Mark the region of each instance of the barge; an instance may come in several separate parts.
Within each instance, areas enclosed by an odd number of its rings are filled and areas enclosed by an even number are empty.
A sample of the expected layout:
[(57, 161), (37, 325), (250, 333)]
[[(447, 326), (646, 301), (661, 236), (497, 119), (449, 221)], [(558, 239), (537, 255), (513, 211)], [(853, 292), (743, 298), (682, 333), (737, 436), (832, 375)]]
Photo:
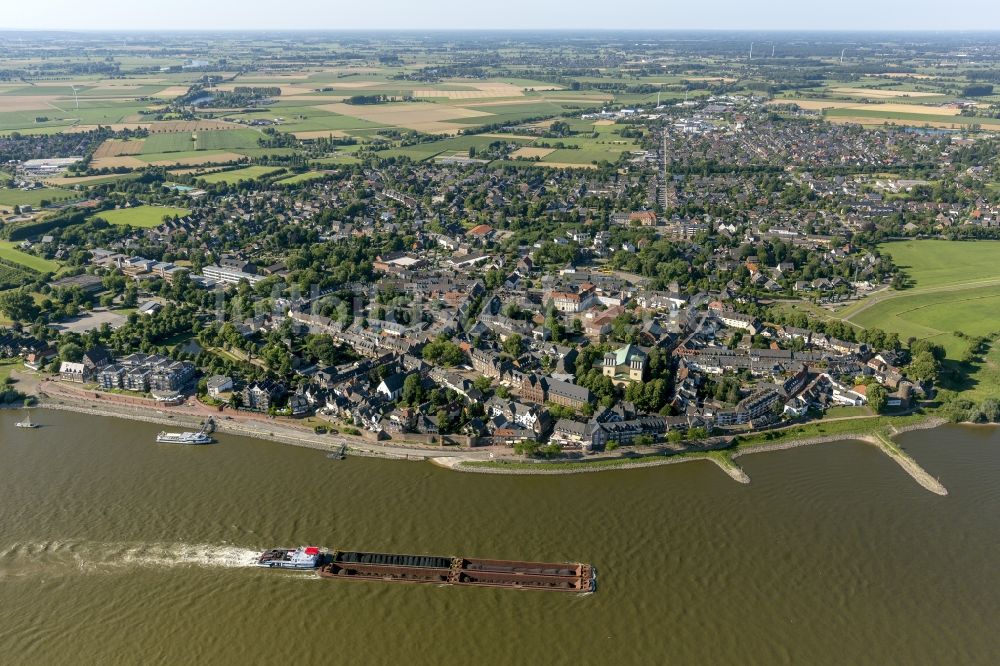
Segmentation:
[(596, 590), (596, 571), (591, 565), (579, 563), (553, 563), (440, 556), (422, 556), (336, 550), (326, 556), (318, 571), (319, 577), (342, 580), (376, 580), (392, 582), (422, 583), (558, 591), (582, 593)]

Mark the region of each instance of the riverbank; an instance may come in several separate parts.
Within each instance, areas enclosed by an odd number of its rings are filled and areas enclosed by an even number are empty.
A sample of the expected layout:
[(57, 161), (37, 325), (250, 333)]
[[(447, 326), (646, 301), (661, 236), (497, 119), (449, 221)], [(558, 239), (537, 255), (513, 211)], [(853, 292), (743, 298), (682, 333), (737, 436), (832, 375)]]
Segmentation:
[[(912, 431), (937, 428), (948, 422), (938, 417), (925, 417), (897, 426), (884, 422), (882, 417), (872, 417), (877, 424), (859, 424), (854, 432), (839, 432), (833, 434), (783, 439), (774, 439), (758, 443), (738, 444), (733, 448), (706, 451), (637, 457), (604, 458), (591, 461), (479, 461), (475, 462), (433, 459), (435, 463), (457, 471), (496, 474), (527, 475), (552, 475), (585, 473), (659, 466), (701, 460), (711, 461), (733, 479), (744, 484), (750, 483), (750, 478), (735, 460), (742, 456), (854, 439), (876, 446), (892, 459), (920, 485), (931, 492), (942, 496), (948, 494), (947, 489), (893, 442), (889, 436)], [(780, 430), (754, 437), (782, 437)], [(791, 430), (803, 426), (792, 426)]]
[[(311, 433), (307, 431), (290, 428), (279, 423), (267, 423), (265, 427), (241, 421), (215, 419), (216, 432), (331, 452), (339, 452), (345, 445), (349, 454), (365, 457), (405, 460), (425, 460), (434, 452), (401, 447), (387, 447)], [(83, 414), (156, 424), (178, 428), (199, 429), (205, 421), (195, 415), (180, 413), (156, 413), (128, 411), (117, 405), (113, 407), (62, 400), (58, 401), (42, 398), (33, 408), (67, 411)]]
[(627, 457), (623, 456), (600, 458), (588, 461), (568, 461), (532, 462), (525, 460), (510, 459), (483, 461), (471, 461), (458, 459), (451, 457), (439, 457), (429, 458), (430, 462), (454, 471), (490, 474), (511, 475), (558, 475), (644, 468), (706, 460), (715, 464), (730, 477), (741, 483), (749, 483), (750, 479), (742, 469), (719, 451), (700, 451), (695, 452)]
[(702, 460), (710, 461), (736, 482), (750, 484), (750, 478), (735, 460), (740, 456), (850, 439), (864, 441), (879, 447), (924, 488), (939, 495), (947, 495), (947, 489), (893, 442), (891, 436), (913, 430), (934, 428), (946, 423), (944, 419), (919, 415), (856, 418), (796, 425), (734, 438), (735, 446), (719, 438), (717, 446), (707, 446), (700, 450), (679, 452), (633, 453), (615, 456), (596, 456), (587, 460), (540, 461), (515, 458), (507, 450), (477, 449), (459, 449), (399, 444), (381, 444), (339, 436), (320, 434), (275, 420), (222, 418), (206, 409), (168, 407), (153, 409), (120, 404), (101, 404), (72, 394), (47, 395), (35, 377), (37, 407), (193, 429), (199, 429), (209, 416), (214, 416), (218, 432), (331, 452), (345, 451), (352, 455), (400, 460), (425, 460), (454, 471), (514, 475), (557, 475), (633, 469)]

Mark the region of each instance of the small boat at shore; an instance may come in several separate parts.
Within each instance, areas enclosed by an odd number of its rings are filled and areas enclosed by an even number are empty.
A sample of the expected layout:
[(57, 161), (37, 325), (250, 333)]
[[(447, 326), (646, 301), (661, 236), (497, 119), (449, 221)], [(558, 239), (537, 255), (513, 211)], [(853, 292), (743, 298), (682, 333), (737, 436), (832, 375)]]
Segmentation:
[(213, 438), (203, 431), (195, 432), (186, 432), (174, 433), (162, 431), (156, 436), (156, 442), (160, 443), (193, 445), (200, 445), (213, 443)]
[(26, 414), (25, 419), (15, 424), (18, 428), (34, 429), (39, 427), (39, 425), (31, 422), (30, 418), (30, 414)]

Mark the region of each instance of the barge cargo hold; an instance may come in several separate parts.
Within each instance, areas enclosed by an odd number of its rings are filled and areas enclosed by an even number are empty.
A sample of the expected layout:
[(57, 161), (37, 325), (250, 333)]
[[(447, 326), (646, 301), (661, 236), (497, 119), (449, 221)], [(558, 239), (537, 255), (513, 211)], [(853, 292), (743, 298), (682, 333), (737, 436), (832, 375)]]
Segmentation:
[(419, 556), (337, 550), (326, 557), (318, 572), (321, 577), (346, 580), (377, 580), (395, 582), (422, 583), (560, 591), (582, 593), (596, 590), (596, 571), (591, 565), (579, 563), (552, 563), (437, 556)]

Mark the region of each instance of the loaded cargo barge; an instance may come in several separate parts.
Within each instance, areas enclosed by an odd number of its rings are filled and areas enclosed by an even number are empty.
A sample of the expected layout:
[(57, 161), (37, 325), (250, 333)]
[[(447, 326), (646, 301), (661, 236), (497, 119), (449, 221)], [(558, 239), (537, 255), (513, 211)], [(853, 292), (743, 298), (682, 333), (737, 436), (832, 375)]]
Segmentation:
[(347, 580), (377, 580), (393, 582), (420, 583), (560, 591), (584, 593), (596, 590), (596, 571), (591, 565), (579, 563), (552, 563), (437, 556), (421, 556), (335, 550), (324, 557), (317, 574), (324, 578)]

